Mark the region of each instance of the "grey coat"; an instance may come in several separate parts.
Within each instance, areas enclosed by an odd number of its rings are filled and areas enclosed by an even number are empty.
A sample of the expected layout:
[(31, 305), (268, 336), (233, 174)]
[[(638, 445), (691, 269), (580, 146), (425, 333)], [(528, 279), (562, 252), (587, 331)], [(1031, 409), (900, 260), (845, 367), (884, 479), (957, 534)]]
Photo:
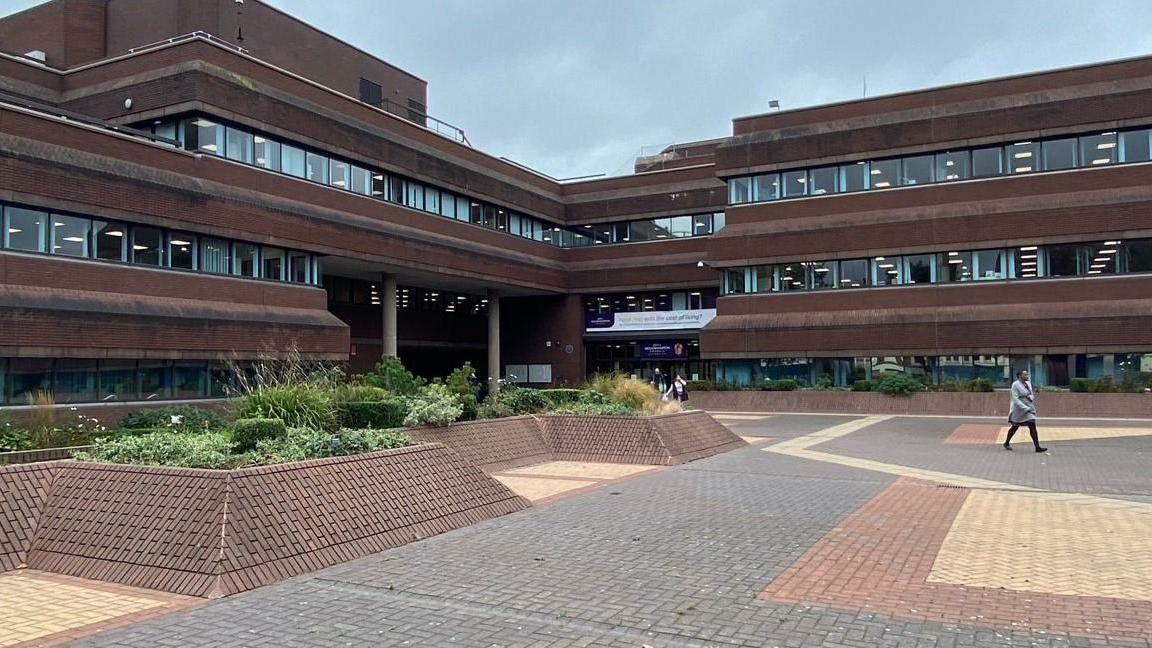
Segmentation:
[(1014, 424), (1030, 422), (1036, 420), (1035, 395), (1030, 385), (1017, 380), (1011, 386), (1011, 406), (1009, 416), (1009, 422)]

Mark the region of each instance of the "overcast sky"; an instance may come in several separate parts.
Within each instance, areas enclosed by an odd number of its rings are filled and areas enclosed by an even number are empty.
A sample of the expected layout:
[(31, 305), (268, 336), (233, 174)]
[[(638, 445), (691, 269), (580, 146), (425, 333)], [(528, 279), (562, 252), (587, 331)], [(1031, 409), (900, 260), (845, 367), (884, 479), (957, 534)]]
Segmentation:
[[(429, 113), (464, 129), (473, 145), (491, 154), (509, 157), (555, 177), (628, 172), (634, 157), (672, 143), (730, 135), (730, 118), (767, 111), (771, 98), (787, 109), (861, 97), (866, 76), (868, 96), (1152, 53), (1152, 3), (1147, 0), (964, 0), (958, 1), (802, 0), (420, 0), (268, 0), (272, 4), (429, 82)], [(0, 0), (4, 13), (38, 3), (31, 0)]]

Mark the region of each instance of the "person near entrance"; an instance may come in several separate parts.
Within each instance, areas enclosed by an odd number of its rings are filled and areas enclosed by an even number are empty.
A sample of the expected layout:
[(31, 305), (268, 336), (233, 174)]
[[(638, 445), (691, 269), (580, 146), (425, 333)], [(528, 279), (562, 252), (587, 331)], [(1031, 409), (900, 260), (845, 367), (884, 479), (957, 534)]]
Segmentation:
[(665, 375), (661, 371), (659, 367), (655, 367), (650, 383), (657, 391), (662, 393), (665, 392), (668, 386)]
[(1030, 376), (1028, 370), (1022, 370), (1017, 373), (1017, 379), (1011, 387), (1011, 400), (1009, 418), (1010, 428), (1003, 446), (1007, 450), (1012, 450), (1011, 439), (1021, 425), (1028, 427), (1033, 444), (1037, 453), (1047, 452), (1047, 448), (1041, 447), (1039, 443), (1036, 422), (1035, 393), (1029, 381)]
[(681, 375), (677, 374), (671, 385), (665, 394), (663, 400), (669, 400), (674, 397), (680, 403), (684, 403), (689, 399), (685, 381)]

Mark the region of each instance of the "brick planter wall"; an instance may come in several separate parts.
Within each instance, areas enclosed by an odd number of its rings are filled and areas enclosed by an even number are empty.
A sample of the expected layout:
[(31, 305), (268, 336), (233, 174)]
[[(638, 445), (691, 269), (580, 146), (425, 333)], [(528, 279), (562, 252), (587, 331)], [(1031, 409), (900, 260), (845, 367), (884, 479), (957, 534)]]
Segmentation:
[(540, 417), (545, 437), (557, 460), (664, 465), (677, 465), (748, 445), (741, 439), (702, 410), (648, 417), (583, 416), (555, 415)]
[(31, 568), (196, 596), (217, 597), (252, 588), (528, 507), (529, 503), (441, 444), (431, 444), (382, 452), (231, 471), (223, 471), (81, 463), (68, 461), (0, 468), (0, 485), (5, 488), (0, 507), (0, 547), (6, 570), (24, 562)]
[(423, 442), (439, 442), (450, 447), (467, 460), (488, 472), (496, 472), (544, 462), (552, 460), (551, 450), (546, 443), (538, 421), (531, 415), (509, 418), (455, 423), (446, 427), (413, 428), (406, 431), (413, 439)]
[[(712, 411), (796, 412), (895, 414), (923, 414), (967, 416), (1007, 417), (1010, 396), (1006, 390), (989, 393), (928, 392), (895, 397), (869, 392), (813, 391), (774, 392), (760, 391), (738, 391), (716, 392), (697, 391), (692, 394), (693, 406)], [(1088, 418), (1093, 417), (1152, 418), (1152, 394), (1098, 394), (1059, 392), (1038, 392), (1037, 405), (1040, 417)]]

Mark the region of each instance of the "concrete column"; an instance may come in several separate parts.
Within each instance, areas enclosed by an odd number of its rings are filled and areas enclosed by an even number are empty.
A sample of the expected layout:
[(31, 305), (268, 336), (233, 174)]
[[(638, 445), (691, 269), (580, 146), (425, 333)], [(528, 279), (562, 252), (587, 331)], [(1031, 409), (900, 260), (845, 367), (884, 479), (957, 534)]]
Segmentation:
[(488, 369), (489, 393), (493, 395), (497, 394), (499, 390), (499, 379), (501, 375), (500, 330), (500, 296), (495, 290), (488, 290)]
[(395, 275), (384, 273), (381, 277), (383, 290), (381, 302), (383, 315), (382, 346), (382, 356), (398, 357), (397, 312), (397, 281)]

